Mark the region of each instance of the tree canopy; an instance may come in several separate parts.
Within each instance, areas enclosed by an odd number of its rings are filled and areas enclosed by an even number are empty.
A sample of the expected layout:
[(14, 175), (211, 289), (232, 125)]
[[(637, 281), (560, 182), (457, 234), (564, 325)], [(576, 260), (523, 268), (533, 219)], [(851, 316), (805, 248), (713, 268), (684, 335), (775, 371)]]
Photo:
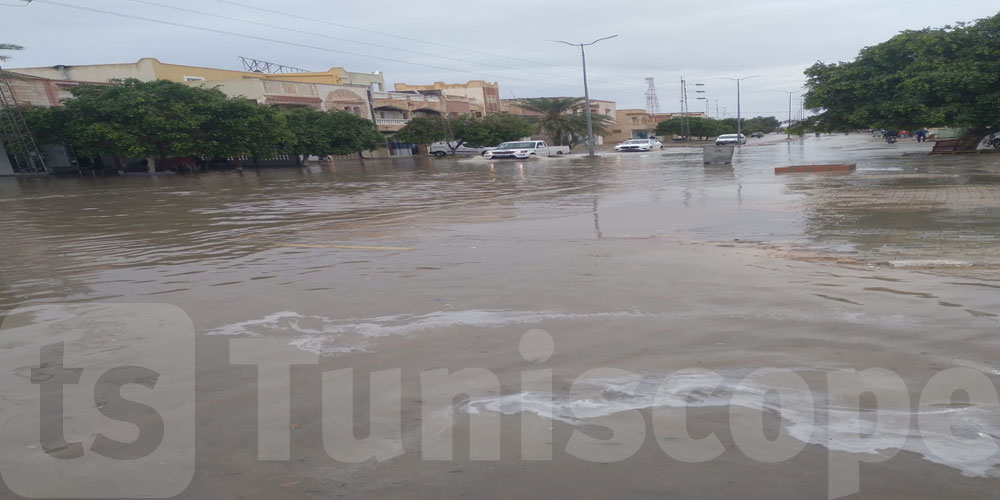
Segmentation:
[[(660, 136), (673, 135), (684, 136), (690, 129), (690, 136), (697, 137), (710, 137), (737, 132), (737, 120), (733, 118), (718, 120), (706, 117), (687, 117), (687, 127), (685, 127), (684, 118), (676, 117), (658, 124), (656, 132)], [(780, 121), (774, 117), (767, 117), (759, 116), (751, 119), (742, 119), (742, 133), (747, 134), (757, 132), (768, 133), (776, 131), (780, 125)]]
[(375, 149), (385, 140), (374, 124), (369, 120), (341, 111), (324, 112), (312, 109), (300, 109), (284, 112), (241, 98), (229, 98), (220, 91), (184, 85), (163, 80), (148, 82), (128, 80), (115, 85), (79, 85), (70, 89), (74, 97), (63, 102), (63, 106), (48, 108), (29, 108), (24, 111), (25, 117), (39, 142), (70, 144), (80, 156), (95, 157), (103, 153), (125, 158), (216, 157), (247, 157), (265, 158), (281, 153), (291, 154), (340, 155)]
[[(523, 99), (517, 102), (516, 106), (528, 111), (540, 114), (531, 118), (535, 125), (537, 132), (543, 134), (553, 145), (567, 145), (571, 147), (583, 143), (587, 140), (586, 118), (584, 113), (585, 99), (578, 97), (558, 97), (554, 98), (541, 98)], [(611, 120), (606, 116), (599, 114), (592, 114), (592, 126), (595, 135), (603, 135), (606, 130), (606, 126)]]
[(454, 151), (462, 142), (477, 146), (489, 146), (531, 135), (534, 127), (522, 117), (510, 115), (493, 114), (482, 118), (469, 116), (443, 117), (417, 117), (412, 119), (398, 132), (392, 137), (396, 140), (417, 144), (427, 144), (440, 141), (448, 142)]
[(1000, 129), (1000, 13), (992, 17), (942, 28), (905, 31), (883, 43), (863, 49), (854, 61), (825, 64), (820, 61), (805, 71), (808, 78), (805, 106), (820, 113), (816, 122), (826, 129), (873, 128), (902, 129), (949, 126), (966, 128), (968, 132), (962, 145), (974, 148), (982, 137)]
[(291, 141), (283, 149), (290, 154), (301, 154), (322, 156), (327, 155), (342, 155), (356, 153), (367, 150), (374, 150), (385, 140), (372, 121), (339, 110), (325, 112), (309, 108), (298, 108), (286, 112), (285, 116), (290, 132)]

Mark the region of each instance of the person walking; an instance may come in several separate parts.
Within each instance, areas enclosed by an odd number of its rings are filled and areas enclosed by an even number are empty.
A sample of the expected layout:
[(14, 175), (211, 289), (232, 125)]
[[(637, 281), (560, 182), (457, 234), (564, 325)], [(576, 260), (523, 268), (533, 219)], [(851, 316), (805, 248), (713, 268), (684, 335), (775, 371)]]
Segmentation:
[(927, 137), (927, 130), (921, 128), (916, 131), (915, 134), (917, 142), (925, 142)]

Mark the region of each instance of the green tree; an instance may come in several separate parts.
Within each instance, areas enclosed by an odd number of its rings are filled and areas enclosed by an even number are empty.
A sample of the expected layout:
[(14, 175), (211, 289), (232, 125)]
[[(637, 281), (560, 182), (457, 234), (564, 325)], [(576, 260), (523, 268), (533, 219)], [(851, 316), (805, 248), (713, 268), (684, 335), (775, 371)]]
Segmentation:
[(163, 80), (146, 82), (130, 79), (115, 85), (80, 85), (70, 89), (74, 97), (64, 102), (66, 120), (62, 136), (82, 154), (93, 158), (103, 152), (119, 157), (139, 157), (154, 158), (161, 161), (170, 157), (186, 157), (206, 155), (215, 150), (207, 133), (216, 125), (214, 115), (228, 98), (218, 90), (191, 87)]
[(527, 120), (521, 116), (505, 114), (492, 114), (480, 119), (484, 133), (475, 141), (477, 146), (490, 146), (497, 145), (501, 143), (520, 139), (524, 137), (528, 137), (534, 132), (534, 126)]
[(371, 121), (343, 111), (320, 111), (310, 108), (299, 108), (288, 111), (284, 116), (289, 132), (287, 141), (282, 149), (289, 154), (322, 156), (329, 155), (343, 155), (356, 153), (360, 156), (362, 152), (376, 149), (385, 142), (385, 138)]
[(872, 128), (909, 129), (924, 127), (950, 126), (966, 128), (967, 132), (962, 141), (961, 149), (975, 149), (983, 137), (1000, 130), (1000, 13), (992, 17), (942, 28), (905, 31), (883, 43), (863, 49), (854, 61), (828, 64), (820, 62), (805, 71), (808, 78), (805, 106), (820, 113), (818, 120), (828, 129)]
[[(567, 145), (571, 148), (586, 141), (587, 137), (586, 119), (582, 109), (585, 105), (585, 98), (563, 97), (543, 98), (522, 99), (515, 105), (525, 110), (538, 113), (538, 117), (533, 117), (537, 132), (542, 133), (553, 145)], [(595, 135), (603, 135), (606, 131), (606, 125), (609, 121), (609, 117), (599, 114), (592, 114), (592, 124)]]
[(521, 116), (493, 114), (483, 118), (464, 115), (452, 117), (417, 117), (412, 119), (398, 132), (392, 137), (396, 140), (417, 144), (427, 144), (440, 141), (448, 143), (453, 153), (457, 147), (464, 143), (476, 146), (493, 145), (531, 135), (534, 129), (533, 125)]
[(779, 128), (781, 123), (777, 118), (772, 116), (768, 117), (759, 116), (750, 119), (746, 119), (743, 121), (742, 128), (743, 133), (747, 134), (759, 132), (767, 134), (775, 131)]
[(685, 127), (684, 118), (677, 117), (661, 122), (657, 126), (656, 133), (661, 136), (675, 135), (678, 136), (685, 136), (689, 128), (690, 135), (694, 137), (712, 137), (726, 133), (729, 127), (722, 121), (710, 118), (696, 117), (691, 117), (687, 118), (687, 127)]
[(421, 116), (410, 119), (403, 128), (398, 131), (393, 135), (393, 139), (397, 141), (413, 144), (428, 144), (440, 141), (455, 142), (454, 133), (450, 129), (446, 119), (438, 117), (425, 117)]
[(282, 145), (292, 141), (291, 133), (284, 115), (275, 109), (244, 99), (227, 99), (217, 103), (211, 120), (203, 123), (203, 137), (205, 144), (201, 155), (213, 157), (234, 157), (239, 166), (241, 155), (248, 155), (254, 158), (270, 158), (280, 151)]

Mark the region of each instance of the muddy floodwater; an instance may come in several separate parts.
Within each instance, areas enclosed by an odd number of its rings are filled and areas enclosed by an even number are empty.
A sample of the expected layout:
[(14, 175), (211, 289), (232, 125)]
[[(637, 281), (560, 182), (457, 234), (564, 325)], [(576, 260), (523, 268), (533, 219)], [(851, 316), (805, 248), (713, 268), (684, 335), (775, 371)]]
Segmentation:
[[(339, 163), (332, 167), (231, 171), (182, 176), (0, 179), (0, 310), (56, 303), (172, 304), (189, 316), (195, 328), (197, 392), (187, 409), (196, 413), (196, 473), (180, 499), (671, 498), (822, 499), (830, 493), (830, 461), (843, 455), (861, 455), (859, 498), (996, 499), (1000, 490), (1000, 409), (961, 391), (951, 398), (920, 399), (933, 376), (959, 366), (973, 371), (996, 386), (1000, 379), (1000, 154), (928, 157), (930, 146), (909, 141), (890, 146), (863, 134), (791, 141), (772, 135), (738, 149), (732, 166), (702, 165), (700, 149), (671, 147), (657, 152), (517, 161), (419, 158)], [(400, 402), (400, 452), (358, 462), (333, 458), (324, 445), (324, 373), (353, 368), (356, 438), (369, 434), (369, 406), (393, 398)], [(287, 391), (287, 458), (261, 460), (258, 444), (262, 381), (252, 364), (230, 362), (233, 339), (265, 339), (318, 360), (292, 368)], [(904, 417), (876, 422), (862, 443), (841, 424), (874, 406), (866, 395), (847, 405), (828, 396), (829, 372), (872, 368), (888, 370), (903, 380), (910, 407)], [(736, 408), (754, 408), (738, 381), (760, 369), (795, 373), (807, 384), (772, 397), (777, 387), (758, 387), (763, 435), (802, 447), (795, 455), (770, 462), (748, 452), (734, 433), (745, 423)], [(427, 411), (427, 373), (473, 369), (496, 375), (496, 384), (474, 394), (458, 393), (447, 411)], [(683, 460), (664, 451), (665, 444), (715, 435), (722, 449), (709, 460)], [(819, 163), (857, 163), (854, 173), (774, 175), (774, 167)], [(498, 450), (470, 438), (470, 425), (485, 415), (500, 421)], [(398, 369), (402, 387), (393, 395), (370, 390), (369, 374)], [(425, 435), (447, 433), (450, 418), (456, 423), (450, 459), (432, 454)], [(686, 414), (687, 436), (656, 431), (656, 413)], [(30, 387), (0, 388), (0, 405), (30, 399)], [(580, 437), (605, 443), (599, 459), (581, 458)], [(918, 433), (927, 415), (943, 420), (952, 433)], [(549, 385), (526, 387), (526, 373), (551, 370)], [(94, 352), (122, 347), (128, 338), (95, 340)], [(666, 384), (671, 400), (654, 397), (656, 385), (685, 369)], [(37, 352), (12, 369), (22, 369), (38, 364)], [(620, 416), (640, 417), (613, 433)], [(0, 350), (18, 347), (0, 332)], [(550, 451), (524, 458), (533, 445)], [(542, 439), (521, 439), (530, 427)], [(0, 485), (0, 498), (13, 498), (13, 492)], [(621, 444), (631, 431), (639, 445)]]

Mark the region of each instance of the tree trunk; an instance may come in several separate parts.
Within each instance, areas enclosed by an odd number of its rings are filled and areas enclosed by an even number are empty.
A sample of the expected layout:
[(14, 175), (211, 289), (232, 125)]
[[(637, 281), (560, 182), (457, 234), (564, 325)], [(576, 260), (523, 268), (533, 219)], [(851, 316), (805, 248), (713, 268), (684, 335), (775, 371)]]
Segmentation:
[(156, 159), (153, 157), (147, 157), (147, 171), (148, 173), (152, 173), (156, 172)]
[(979, 127), (968, 132), (960, 138), (960, 143), (956, 150), (957, 151), (973, 151), (977, 150), (983, 138), (996, 132), (997, 129), (990, 127)]

